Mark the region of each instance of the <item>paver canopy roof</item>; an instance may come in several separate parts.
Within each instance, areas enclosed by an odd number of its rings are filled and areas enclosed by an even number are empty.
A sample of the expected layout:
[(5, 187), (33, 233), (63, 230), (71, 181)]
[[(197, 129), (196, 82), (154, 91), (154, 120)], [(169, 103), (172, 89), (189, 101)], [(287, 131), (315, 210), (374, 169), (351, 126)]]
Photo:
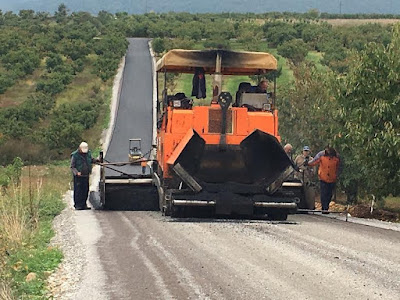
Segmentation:
[(166, 53), (157, 63), (156, 68), (157, 72), (195, 73), (195, 68), (204, 68), (205, 73), (211, 74), (215, 73), (217, 53), (221, 55), (222, 59), (221, 64), (221, 74), (228, 75), (252, 75), (263, 74), (277, 69), (277, 60), (273, 55), (263, 52), (245, 52), (222, 50), (188, 50), (174, 49)]

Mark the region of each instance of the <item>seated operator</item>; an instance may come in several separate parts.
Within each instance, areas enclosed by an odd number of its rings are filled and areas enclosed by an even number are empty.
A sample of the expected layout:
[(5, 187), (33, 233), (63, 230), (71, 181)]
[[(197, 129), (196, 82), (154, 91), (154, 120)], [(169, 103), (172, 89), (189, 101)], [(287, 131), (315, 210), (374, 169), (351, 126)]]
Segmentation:
[(255, 93), (267, 93), (268, 83), (268, 81), (266, 80), (261, 80), (257, 87), (255, 89)]

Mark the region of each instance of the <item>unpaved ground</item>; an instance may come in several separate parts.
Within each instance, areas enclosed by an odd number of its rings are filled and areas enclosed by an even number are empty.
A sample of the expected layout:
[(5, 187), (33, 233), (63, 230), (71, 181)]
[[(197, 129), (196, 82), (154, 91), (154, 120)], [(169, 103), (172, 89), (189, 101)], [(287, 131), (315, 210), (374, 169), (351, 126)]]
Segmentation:
[(400, 235), (398, 231), (387, 230), (345, 222), (319, 216), (303, 215), (291, 216), (288, 222), (276, 223), (262, 220), (256, 221), (185, 219), (181, 220), (162, 217), (159, 213), (143, 212), (94, 212), (102, 230), (102, 237), (96, 245), (107, 280), (107, 299), (114, 299), (340, 299), (398, 299), (400, 294)]

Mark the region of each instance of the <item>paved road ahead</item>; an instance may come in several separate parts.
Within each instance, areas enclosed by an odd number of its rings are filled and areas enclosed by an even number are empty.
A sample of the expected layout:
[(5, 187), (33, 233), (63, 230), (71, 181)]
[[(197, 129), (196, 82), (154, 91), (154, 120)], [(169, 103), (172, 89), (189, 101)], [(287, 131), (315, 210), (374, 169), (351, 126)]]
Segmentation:
[[(126, 58), (126, 62), (119, 105), (116, 117), (116, 121), (112, 137), (105, 159), (111, 162), (128, 162), (129, 138), (142, 138), (142, 150), (143, 154), (147, 152), (151, 149), (152, 133), (152, 106), (153, 88), (152, 63), (148, 45), (148, 39), (134, 38), (136, 39), (129, 39), (130, 44)], [(133, 174), (141, 174), (141, 167), (128, 165), (123, 167), (113, 167), (126, 173)], [(120, 174), (106, 168), (106, 176), (118, 176)]]

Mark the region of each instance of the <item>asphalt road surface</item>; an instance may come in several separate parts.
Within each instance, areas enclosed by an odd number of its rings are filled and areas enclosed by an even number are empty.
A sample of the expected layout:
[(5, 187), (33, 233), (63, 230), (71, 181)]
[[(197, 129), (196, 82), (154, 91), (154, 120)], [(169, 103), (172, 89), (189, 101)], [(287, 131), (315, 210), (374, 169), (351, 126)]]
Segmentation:
[[(110, 162), (128, 162), (129, 139), (134, 138), (142, 138), (141, 145), (142, 153), (145, 154), (151, 150), (152, 134), (153, 79), (152, 74), (152, 63), (148, 45), (148, 39), (133, 38), (135, 39), (129, 39), (129, 47), (127, 52), (125, 69), (123, 77), (121, 93), (117, 112), (115, 125), (109, 147), (107, 151), (105, 159)], [(111, 167), (129, 174), (141, 174), (141, 169), (140, 165), (127, 165), (116, 167)], [(106, 168), (106, 176), (118, 176), (121, 174)], [(147, 175), (149, 172), (149, 168), (147, 168)]]
[(174, 219), (162, 216), (156, 212), (95, 212), (96, 217), (102, 230), (102, 237), (97, 244), (97, 249), (106, 279), (105, 291), (107, 299), (400, 299), (400, 232), (340, 221), (320, 216), (306, 215), (289, 216), (288, 222), (273, 222), (262, 220), (252, 220)]
[[(400, 232), (341, 221), (321, 216), (309, 215), (290, 215), (287, 222), (272, 222), (264, 220), (176, 219), (161, 216), (160, 212), (137, 212), (93, 211), (76, 212), (77, 229), (90, 257), (79, 294), (85, 299), (266, 299), (400, 299)], [(130, 43), (120, 104), (114, 133), (106, 158), (110, 161), (123, 161), (128, 158), (128, 138), (142, 137), (144, 152), (151, 146), (151, 96), (152, 92), (151, 63), (146, 39), (133, 39)]]

